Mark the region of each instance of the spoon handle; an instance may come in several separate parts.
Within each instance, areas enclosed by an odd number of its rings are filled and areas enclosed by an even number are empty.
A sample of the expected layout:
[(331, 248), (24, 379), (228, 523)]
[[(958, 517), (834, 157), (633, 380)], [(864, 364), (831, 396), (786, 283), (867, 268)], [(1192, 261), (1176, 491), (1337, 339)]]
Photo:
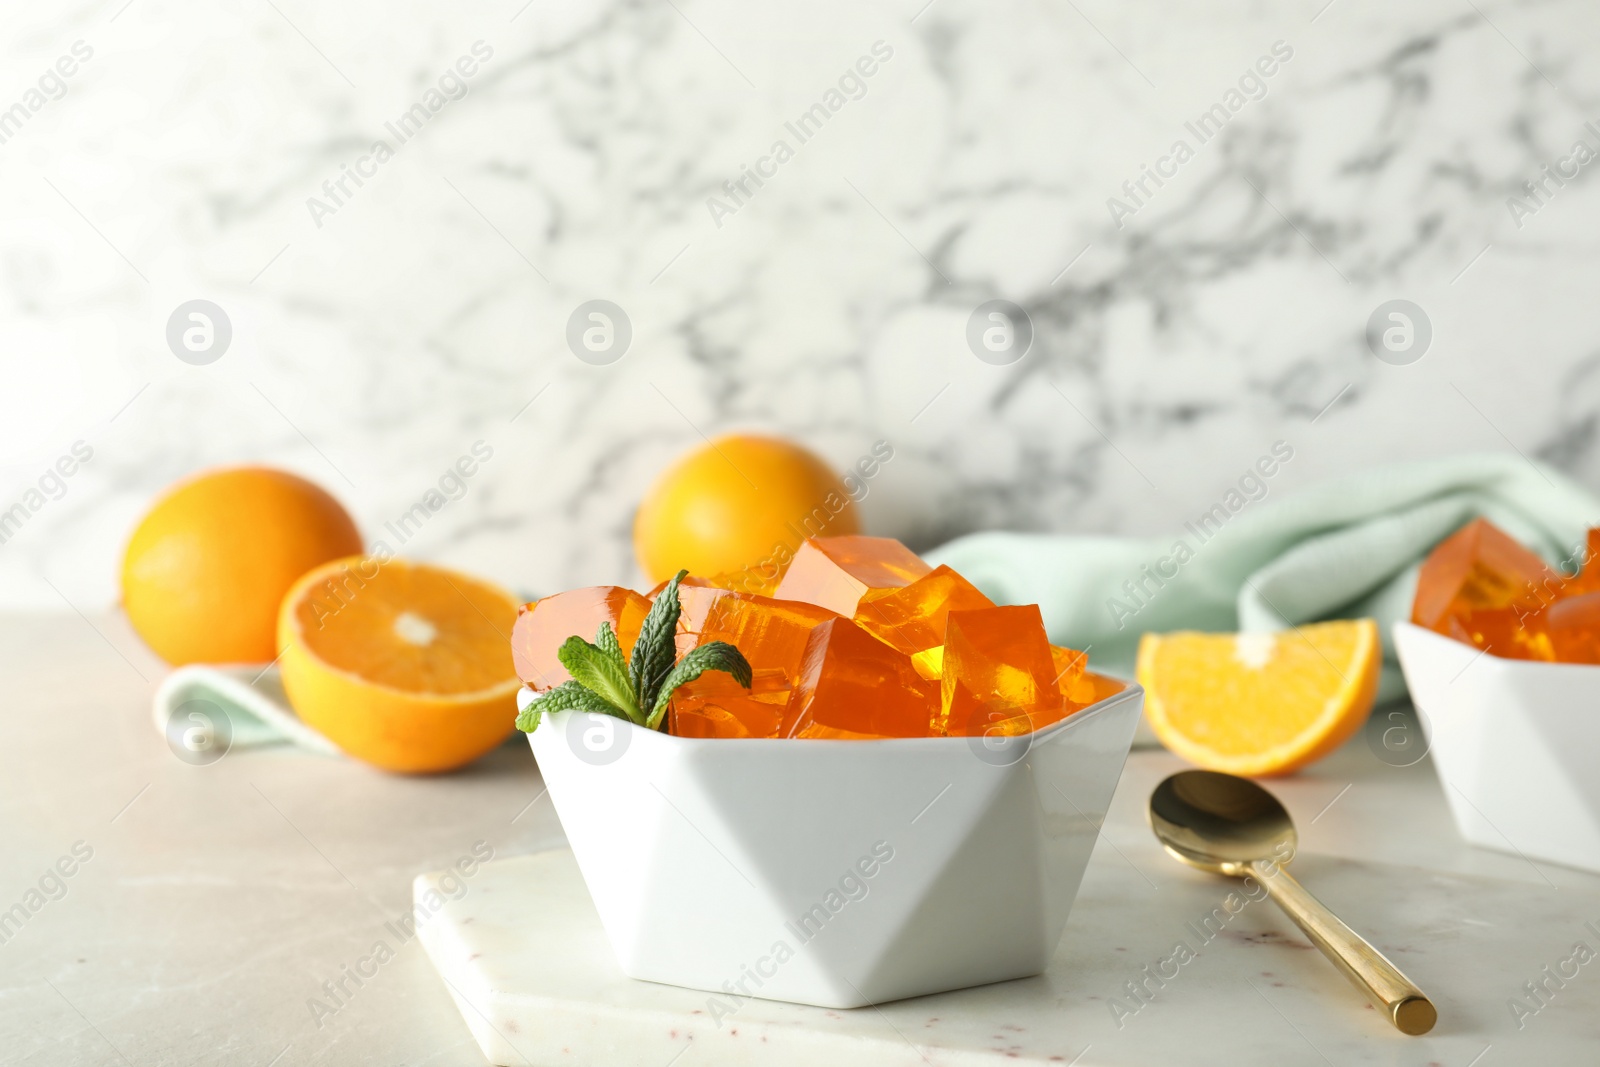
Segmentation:
[(1373, 946), (1356, 933), (1290, 875), (1283, 866), (1267, 861), (1257, 861), (1249, 866), (1272, 898), (1308, 937), (1384, 1013), (1398, 1030), (1409, 1035), (1421, 1035), (1432, 1029), (1437, 1017), (1436, 1009), (1426, 995)]

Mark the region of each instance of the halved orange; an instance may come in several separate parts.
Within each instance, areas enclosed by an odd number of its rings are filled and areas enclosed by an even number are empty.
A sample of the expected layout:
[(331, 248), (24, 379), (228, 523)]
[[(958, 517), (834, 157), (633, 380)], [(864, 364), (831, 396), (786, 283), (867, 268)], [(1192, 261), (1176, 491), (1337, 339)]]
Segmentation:
[(1284, 775), (1325, 756), (1349, 739), (1363, 724), (1375, 700), (1381, 657), (1377, 626), (1372, 619), (1325, 622), (1279, 632), (1145, 634), (1139, 648), (1137, 674), (1146, 691), (1145, 712), (1153, 730), (1168, 749), (1202, 767), (1246, 776)]
[(377, 557), (346, 557), (309, 571), (285, 595), (277, 621), (284, 691), (299, 717), (349, 754), (391, 771), (418, 773), (445, 771), (464, 765), (498, 745), (514, 729), (518, 681), (511, 658), (510, 637), (519, 603), (510, 593), (472, 577), (440, 567)]

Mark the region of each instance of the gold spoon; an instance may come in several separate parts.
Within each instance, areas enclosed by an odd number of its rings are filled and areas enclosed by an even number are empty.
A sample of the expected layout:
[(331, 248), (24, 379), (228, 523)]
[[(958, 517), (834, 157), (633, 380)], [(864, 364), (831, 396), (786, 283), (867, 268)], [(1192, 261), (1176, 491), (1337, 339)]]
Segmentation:
[(1250, 780), (1223, 773), (1194, 770), (1171, 775), (1153, 791), (1147, 812), (1152, 829), (1168, 853), (1192, 867), (1233, 877), (1254, 876), (1306, 935), (1406, 1035), (1422, 1035), (1432, 1029), (1438, 1017), (1433, 1003), (1381, 953), (1347, 926), (1283, 869), (1294, 853), (1298, 839), (1288, 812), (1272, 794)]

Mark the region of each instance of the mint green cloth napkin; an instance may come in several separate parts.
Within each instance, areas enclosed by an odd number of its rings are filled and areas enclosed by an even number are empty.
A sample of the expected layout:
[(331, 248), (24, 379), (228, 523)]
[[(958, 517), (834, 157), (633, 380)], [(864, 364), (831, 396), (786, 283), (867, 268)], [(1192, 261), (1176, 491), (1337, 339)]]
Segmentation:
[(221, 758), (230, 749), (289, 743), (328, 755), (338, 755), (339, 748), (298, 718), (287, 700), (276, 664), (247, 664), (225, 665), (192, 664), (174, 669), (159, 685), (152, 699), (153, 726), (183, 758), (208, 763), (203, 747), (221, 746), (212, 758)]
[(1551, 562), (1572, 571), (1589, 526), (1600, 526), (1600, 500), (1560, 473), (1516, 455), (1489, 454), (1377, 467), (1284, 496), (1250, 500), (1245, 486), (1219, 502), (1203, 526), (1198, 517), (1173, 535), (1145, 539), (994, 532), (967, 535), (923, 555), (936, 564), (949, 564), (999, 603), (1038, 603), (1053, 642), (1089, 650), (1092, 667), (1131, 678), (1139, 636), (1146, 631), (1276, 630), (1323, 619), (1371, 616), (1379, 622), (1385, 657), (1379, 700), (1405, 694), (1392, 643), (1391, 623), (1409, 617), (1419, 562), (1436, 543), (1481, 514)]

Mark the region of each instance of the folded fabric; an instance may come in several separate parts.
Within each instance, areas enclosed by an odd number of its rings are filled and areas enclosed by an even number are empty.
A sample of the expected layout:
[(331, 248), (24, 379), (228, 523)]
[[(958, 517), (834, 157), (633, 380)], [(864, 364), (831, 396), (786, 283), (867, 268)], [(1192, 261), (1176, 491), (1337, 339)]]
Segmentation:
[(285, 696), (276, 665), (190, 665), (175, 669), (157, 688), (151, 705), (155, 728), (172, 744), (194, 753), (199, 747), (221, 747), (215, 758), (219, 758), (229, 749), (290, 742), (324, 754), (338, 754), (338, 747), (296, 717)]
[(952, 566), (998, 603), (1038, 603), (1053, 641), (1090, 651), (1090, 663), (1110, 673), (1132, 678), (1139, 635), (1146, 631), (1269, 631), (1332, 618), (1375, 617), (1380, 625), (1385, 660), (1378, 699), (1390, 699), (1405, 694), (1393, 647), (1390, 624), (1409, 617), (1418, 565), (1434, 545), (1477, 515), (1485, 517), (1558, 566), (1580, 558), (1586, 528), (1600, 525), (1600, 500), (1558, 472), (1516, 455), (1490, 454), (1381, 466), (1274, 499), (1260, 499), (1267, 483), (1257, 478), (1233, 490), (1174, 536), (1138, 539), (1091, 536), (990, 532), (965, 536), (924, 554), (930, 562)]

